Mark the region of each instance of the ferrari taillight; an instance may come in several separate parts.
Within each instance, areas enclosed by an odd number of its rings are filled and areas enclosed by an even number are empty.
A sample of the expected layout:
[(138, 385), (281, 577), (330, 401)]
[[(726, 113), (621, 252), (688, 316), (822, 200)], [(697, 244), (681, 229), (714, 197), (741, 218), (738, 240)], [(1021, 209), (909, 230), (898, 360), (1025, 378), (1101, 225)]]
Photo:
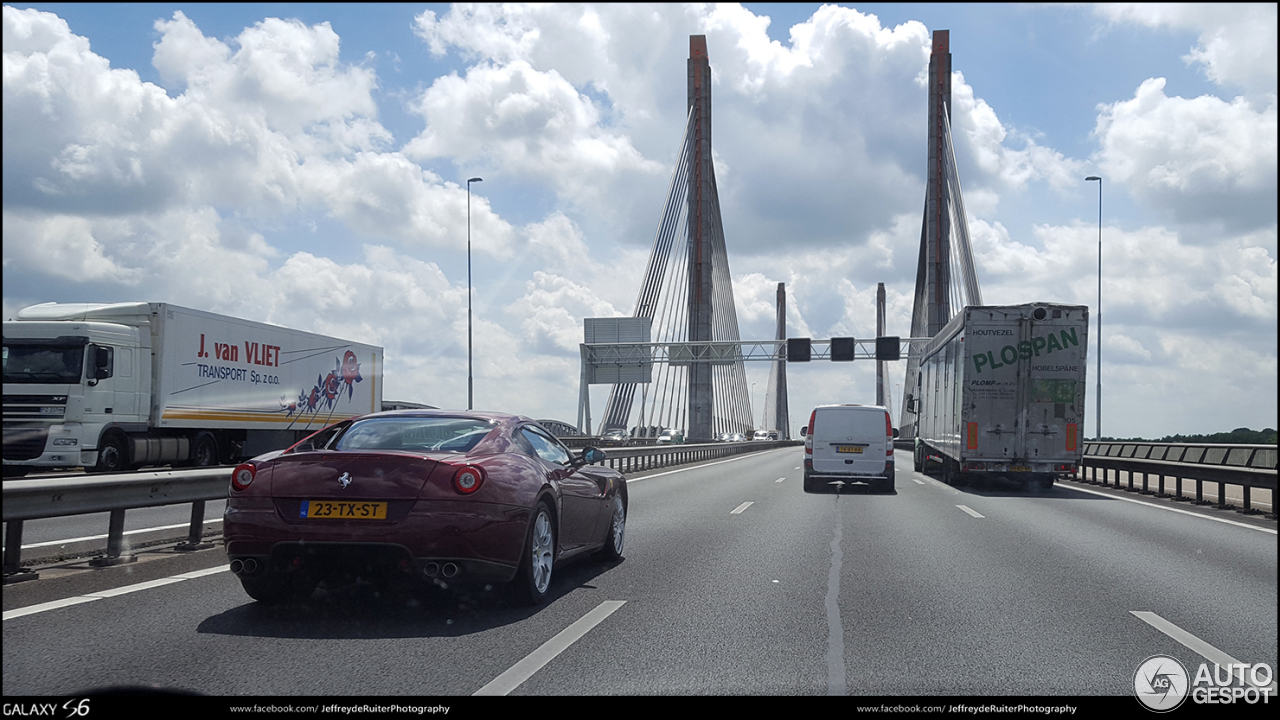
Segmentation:
[(467, 465), (459, 468), (455, 471), (452, 481), (455, 490), (459, 493), (465, 495), (473, 493), (480, 488), (484, 481), (486, 476), (482, 467), (473, 465)]
[(247, 489), (254, 479), (256, 474), (256, 467), (250, 463), (242, 463), (234, 468), (231, 479), (232, 487), (237, 491), (243, 491)]

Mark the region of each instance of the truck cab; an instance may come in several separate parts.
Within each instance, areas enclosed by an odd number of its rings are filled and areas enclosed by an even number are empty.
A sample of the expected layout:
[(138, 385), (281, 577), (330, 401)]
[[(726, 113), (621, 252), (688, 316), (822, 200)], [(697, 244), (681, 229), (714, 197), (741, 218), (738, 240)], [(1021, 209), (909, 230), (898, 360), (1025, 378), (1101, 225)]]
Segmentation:
[[(109, 469), (123, 469), (124, 433), (146, 427), (150, 401), (150, 335), (136, 327), (106, 322), (63, 322), (34, 320), (3, 323), (3, 456), (5, 477), (21, 476), (34, 467), (100, 466), (104, 460)], [(115, 430), (119, 435), (118, 441), (103, 443)], [(99, 457), (104, 449), (108, 457)]]

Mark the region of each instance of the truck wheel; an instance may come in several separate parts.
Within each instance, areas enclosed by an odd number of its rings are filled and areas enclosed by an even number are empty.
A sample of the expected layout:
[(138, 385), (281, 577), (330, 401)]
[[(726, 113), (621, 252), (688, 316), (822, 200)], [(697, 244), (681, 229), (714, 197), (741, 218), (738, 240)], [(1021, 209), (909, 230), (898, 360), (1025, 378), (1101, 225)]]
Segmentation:
[(218, 465), (218, 446), (216, 438), (210, 433), (202, 432), (196, 436), (193, 451), (191, 464), (198, 467), (210, 467)]
[(1047, 490), (1053, 487), (1055, 480), (1055, 476), (1051, 474), (1039, 477), (1037, 483), (1039, 488), (1043, 490)]
[(915, 472), (922, 472), (924, 468), (924, 464), (922, 460), (920, 449), (918, 445), (913, 452), (913, 468)]
[(124, 472), (129, 466), (127, 451), (123, 437), (117, 434), (111, 434), (104, 437), (100, 444), (97, 465), (85, 469), (89, 472), (96, 473), (113, 473)]

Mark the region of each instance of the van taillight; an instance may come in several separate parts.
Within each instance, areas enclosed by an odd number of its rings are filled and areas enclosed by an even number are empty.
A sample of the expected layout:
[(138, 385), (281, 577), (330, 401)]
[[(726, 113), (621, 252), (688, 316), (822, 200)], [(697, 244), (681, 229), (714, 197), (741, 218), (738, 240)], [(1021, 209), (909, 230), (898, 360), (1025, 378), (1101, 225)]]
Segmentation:
[(888, 441), (887, 444), (887, 456), (893, 456), (894, 451), (893, 438), (893, 430), (889, 413), (886, 411), (885, 415), (886, 425), (886, 433)]

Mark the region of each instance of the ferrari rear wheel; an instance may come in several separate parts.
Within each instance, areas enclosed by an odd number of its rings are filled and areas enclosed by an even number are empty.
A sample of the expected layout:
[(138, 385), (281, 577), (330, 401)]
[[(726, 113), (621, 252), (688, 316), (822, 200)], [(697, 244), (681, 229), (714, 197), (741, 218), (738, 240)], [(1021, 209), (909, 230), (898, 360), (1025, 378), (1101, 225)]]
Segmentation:
[(599, 558), (610, 561), (621, 559), (623, 555), (625, 536), (626, 514), (626, 506), (621, 496), (617, 494), (613, 501), (613, 510), (611, 518), (609, 531), (604, 546), (598, 554)]
[(555, 555), (555, 526), (551, 511), (543, 501), (536, 506), (534, 519), (529, 528), (518, 574), (516, 580), (517, 597), (532, 604), (541, 604), (548, 597)]

